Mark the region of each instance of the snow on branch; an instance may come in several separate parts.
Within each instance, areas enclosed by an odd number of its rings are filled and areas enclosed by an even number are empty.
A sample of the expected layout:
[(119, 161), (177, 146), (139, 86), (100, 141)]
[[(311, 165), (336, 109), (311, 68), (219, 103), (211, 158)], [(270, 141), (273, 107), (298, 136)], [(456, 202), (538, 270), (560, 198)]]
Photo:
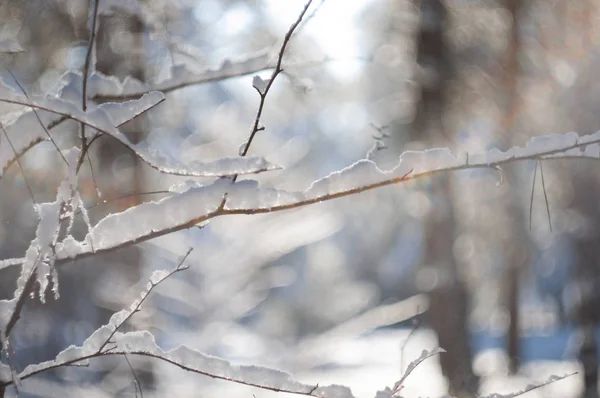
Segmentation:
[(138, 144), (131, 143), (127, 137), (118, 130), (117, 126), (122, 124), (156, 105), (164, 100), (164, 96), (158, 92), (151, 92), (136, 100), (118, 104), (105, 104), (90, 109), (86, 112), (79, 109), (74, 103), (58, 98), (51, 98), (33, 97), (31, 100), (8, 90), (0, 90), (0, 102), (27, 106), (69, 118), (113, 137), (123, 144), (149, 165), (163, 173), (176, 175), (200, 177), (217, 177), (261, 172), (279, 168), (260, 157), (240, 158), (242, 157), (222, 158), (215, 161), (204, 162), (198, 161), (183, 165), (180, 160), (167, 156), (156, 148), (150, 147), (143, 141)]
[(423, 350), (419, 358), (412, 361), (407, 367), (405, 372), (399, 381), (395, 383), (393, 391), (394, 394), (399, 392), (402, 388), (405, 381), (408, 377), (414, 370), (418, 366), (424, 361), (431, 357), (445, 352), (445, 350), (439, 347), (437, 347), (430, 351), (426, 350)]
[[(213, 378), (247, 385), (269, 390), (321, 397), (336, 398), (354, 398), (349, 388), (341, 386), (331, 386), (321, 387), (302, 383), (296, 380), (288, 373), (279, 370), (257, 366), (241, 366), (235, 365), (224, 359), (209, 355), (182, 345), (170, 351), (164, 351), (156, 344), (154, 336), (148, 331), (121, 333), (117, 331), (132, 315), (140, 310), (142, 304), (155, 287), (175, 273), (187, 269), (183, 264), (190, 251), (184, 257), (176, 269), (172, 271), (163, 270), (154, 272), (140, 298), (133, 302), (128, 308), (113, 314), (108, 323), (97, 330), (79, 347), (72, 345), (62, 351), (52, 360), (27, 366), (18, 376), (18, 380), (23, 380), (40, 373), (63, 366), (77, 364), (96, 357), (112, 355), (141, 355), (168, 362), (183, 369)], [(15, 382), (8, 367), (2, 366), (0, 370), (0, 386), (10, 385)]]
[(405, 381), (412, 372), (423, 362), (429, 358), (438, 354), (446, 352), (444, 349), (438, 347), (429, 351), (424, 349), (421, 354), (418, 358), (414, 360), (408, 365), (406, 370), (400, 380), (395, 383), (393, 388), (386, 387), (385, 389), (377, 392), (375, 398), (390, 398), (394, 397), (398, 395), (402, 389)]
[(146, 240), (158, 235), (162, 235), (194, 225), (204, 220), (208, 214), (213, 214), (218, 211), (224, 195), (232, 185), (231, 181), (227, 179), (221, 179), (210, 185), (197, 187), (190, 189), (185, 192), (165, 198), (156, 202), (147, 202), (128, 209), (123, 212), (109, 215), (103, 219), (89, 231), (83, 242), (78, 242), (72, 237), (67, 238), (57, 246), (57, 259), (77, 258), (83, 255), (112, 250), (119, 247)]
[(213, 82), (235, 77), (240, 77), (276, 67), (270, 50), (266, 49), (242, 58), (223, 60), (217, 68), (207, 68), (197, 71), (193, 71), (183, 64), (178, 64), (171, 67), (171, 76), (151, 86), (130, 78), (121, 83), (115, 78), (111, 82), (105, 81), (100, 84), (99, 78), (104, 76), (97, 73), (95, 78), (97, 79), (96, 88), (90, 91), (89, 96), (95, 101), (101, 102), (108, 101), (119, 101), (133, 99), (154, 90), (168, 93), (183, 88), (195, 85)]
[[(30, 149), (40, 142), (48, 140), (48, 136), (43, 128), (40, 124), (47, 125), (54, 123), (62, 117), (60, 115), (44, 112), (36, 114), (31, 108), (16, 104), (11, 104), (3, 103), (0, 107), (0, 122), (6, 133), (7, 134), (0, 134), (0, 179), (6, 170)], [(0, 80), (0, 93), (5, 93), (9, 96), (17, 96), (18, 94), (11, 88), (7, 86)]]
[(247, 180), (240, 183), (235, 194), (229, 196), (223, 214), (253, 214), (279, 211), (355, 194), (385, 186), (434, 175), (439, 173), (482, 168), (498, 168), (504, 164), (517, 161), (539, 159), (586, 158), (600, 159), (600, 132), (591, 135), (579, 136), (575, 133), (557, 134), (532, 138), (525, 147), (514, 147), (504, 152), (494, 148), (484, 153), (456, 155), (446, 148), (404, 152), (400, 157), (399, 165), (388, 171), (380, 170), (375, 163), (369, 160), (361, 160), (312, 183), (310, 187), (301, 192), (290, 192), (273, 189), (259, 188), (256, 182)]
[(55, 267), (55, 250), (59, 237), (61, 220), (72, 218), (73, 213), (66, 210), (78, 200), (72, 200), (79, 197), (77, 190), (77, 175), (74, 168), (76, 160), (79, 154), (79, 150), (75, 148), (66, 152), (65, 156), (71, 166), (68, 180), (63, 181), (58, 189), (55, 201), (35, 205), (35, 209), (38, 215), (39, 219), (35, 237), (26, 251), (19, 278), (17, 279), (16, 288), (12, 298), (7, 300), (0, 300), (0, 337), (8, 338), (19, 317), (26, 298), (29, 294), (33, 294), (35, 282), (39, 285), (38, 295), (42, 303), (45, 302), (46, 292), (49, 285), (49, 279), (52, 279), (52, 289), (56, 299), (58, 295), (58, 276)]
[[(84, 242), (78, 242), (69, 237), (57, 246), (57, 260), (65, 262), (96, 253), (113, 250), (191, 227), (196, 224), (218, 216), (234, 214), (259, 214), (291, 209), (355, 194), (376, 188), (431, 176), (438, 173), (479, 168), (495, 168), (509, 162), (539, 158), (546, 159), (579, 156), (600, 158), (600, 133), (580, 137), (574, 133), (533, 138), (524, 148), (513, 148), (505, 152), (495, 149), (479, 154), (457, 157), (447, 149), (433, 149), (422, 151), (410, 151), (403, 153), (397, 166), (389, 171), (381, 171), (373, 161), (361, 160), (346, 168), (313, 182), (305, 191), (291, 192), (268, 188), (261, 188), (256, 181), (248, 180), (236, 182), (224, 179), (203, 187), (195, 183), (188, 184), (187, 190), (156, 202), (148, 202), (108, 216), (97, 224), (89, 233)], [(222, 203), (225, 193), (228, 200)], [(90, 245), (93, 240), (95, 251)]]
[[(169, 351), (165, 351), (158, 347), (152, 334), (146, 331), (122, 333), (118, 332), (113, 334), (108, 345), (102, 348), (107, 338), (112, 332), (112, 325), (106, 325), (95, 332), (79, 347), (71, 346), (60, 353), (54, 360), (28, 366), (19, 374), (19, 378), (23, 380), (36, 374), (59, 367), (76, 363), (96, 357), (112, 355), (139, 355), (153, 358), (167, 362), (186, 370), (213, 378), (274, 391), (331, 398), (354, 398), (349, 388), (335, 385), (322, 387), (302, 383), (296, 380), (288, 373), (279, 370), (258, 366), (235, 365), (224, 359), (206, 354), (183, 345)], [(11, 380), (4, 380), (5, 385), (11, 384)]]
[(17, 265), (21, 265), (25, 260), (25, 258), (12, 258), (10, 259), (0, 260), (0, 271), (6, 268)]
[[(134, 314), (140, 310), (141, 306), (153, 289), (165, 280), (176, 273), (189, 268), (183, 264), (192, 249), (190, 249), (175, 269), (171, 271), (162, 270), (153, 272), (145, 289), (141, 294), (140, 298), (136, 300), (126, 309), (120, 311), (112, 315), (108, 323), (102, 327), (98, 329), (79, 347), (72, 345), (59, 353), (54, 360), (52, 360), (27, 366), (18, 376), (18, 379), (21, 380), (42, 372), (59, 367), (79, 363), (91, 358), (114, 353), (114, 342), (113, 338), (121, 326)], [(107, 347), (110, 343), (111, 347)]]
[(99, 108), (105, 111), (111, 118), (115, 127), (119, 127), (131, 120), (146, 112), (163, 101), (165, 99), (163, 94), (157, 91), (153, 91), (142, 96), (138, 99), (128, 101), (119, 103), (109, 102), (99, 105)]
[[(116, 76), (108, 76), (96, 70), (88, 75), (87, 84), (87, 96), (94, 101), (100, 101), (100, 98), (104, 98), (104, 101), (129, 100), (136, 99), (143, 95), (156, 90), (152, 90), (147, 84), (135, 78), (128, 76), (121, 82)], [(64, 74), (60, 84), (66, 86), (70, 89), (76, 88), (76, 95), (81, 96), (82, 73), (75, 71), (69, 71)], [(65, 88), (61, 88), (61, 92), (65, 92)]]

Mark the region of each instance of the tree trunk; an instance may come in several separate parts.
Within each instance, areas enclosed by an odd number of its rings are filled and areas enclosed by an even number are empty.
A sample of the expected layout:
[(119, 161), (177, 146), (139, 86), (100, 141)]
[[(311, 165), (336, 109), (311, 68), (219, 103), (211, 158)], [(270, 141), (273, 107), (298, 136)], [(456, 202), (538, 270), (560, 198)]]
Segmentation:
[[(448, 351), (440, 356), (442, 371), (449, 381), (450, 393), (458, 397), (472, 395), (477, 392), (477, 379), (472, 370), (472, 357), (468, 330), (469, 294), (465, 283), (460, 278), (452, 249), (456, 225), (451, 197), (452, 176), (439, 176), (431, 178), (430, 199), (432, 204), (430, 212), (425, 217), (424, 255), (421, 261), (422, 270), (432, 275), (429, 294), (430, 298), (430, 307), (425, 317), (427, 322), (437, 333), (440, 346)], [(418, 69), (417, 80), (420, 84), (420, 98), (416, 105), (415, 117), (410, 129), (411, 141), (424, 141), (428, 147), (443, 142), (447, 143), (451, 135), (445, 128), (446, 93), (453, 74), (450, 51), (444, 37), (447, 27), (447, 8), (441, 0), (421, 0), (420, 5), (421, 19), (416, 39)]]

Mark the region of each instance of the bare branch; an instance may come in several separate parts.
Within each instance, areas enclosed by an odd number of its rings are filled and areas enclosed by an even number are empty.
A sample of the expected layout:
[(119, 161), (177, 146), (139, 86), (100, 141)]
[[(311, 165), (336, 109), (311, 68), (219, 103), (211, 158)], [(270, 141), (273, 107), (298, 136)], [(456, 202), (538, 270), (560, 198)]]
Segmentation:
[(124, 355), (125, 360), (133, 376), (134, 380), (134, 386), (136, 393), (135, 397), (136, 396), (137, 398), (137, 392), (139, 388), (140, 393), (140, 397), (143, 398), (143, 392), (140, 381), (139, 380), (136, 373), (131, 364), (129, 360), (127, 355)]
[(532, 186), (530, 199), (529, 216), (529, 228), (531, 231), (532, 225), (532, 214), (533, 210), (534, 196), (536, 181), (537, 172), (539, 160), (536, 159), (535, 163), (535, 167), (534, 169)]
[(327, 0), (321, 0), (316, 6), (308, 17), (306, 17), (301, 25), (296, 29), (296, 33), (298, 34), (317, 14), (325, 2)]
[(87, 92), (88, 78), (91, 61), (93, 53), (93, 48), (96, 35), (97, 26), (98, 12), (100, 0), (89, 0), (94, 2), (94, 8), (92, 18), (92, 24), (91, 28), (90, 37), (86, 54), (85, 62), (83, 67), (82, 94), (82, 108), (85, 112), (87, 109)]
[(9, 159), (0, 169), (0, 179), (11, 165), (17, 162), (22, 156), (39, 143), (47, 140), (42, 137), (37, 136), (31, 139), (25, 146), (21, 147), (18, 152), (13, 146), (13, 153), (15, 154), (14, 158)]
[[(266, 99), (267, 96), (277, 76), (283, 71), (282, 64), (283, 57), (288, 44), (296, 28), (298, 27), (311, 4), (313, 0), (308, 0), (299, 16), (289, 29), (285, 36), (277, 58), (277, 62), (271, 76), (264, 87), (260, 89), (255, 86), (259, 94), (260, 98), (259, 106), (249, 138), (245, 143), (243, 149), (240, 153), (241, 156), (246, 156), (254, 138), (257, 132), (263, 129), (260, 125), (260, 121), (263, 111)], [(234, 181), (238, 178), (235, 175)]]
[[(35, 282), (35, 278), (36, 266), (34, 265), (31, 269), (29, 275), (26, 276), (26, 281), (22, 289), (17, 288), (16, 302), (12, 312), (7, 323), (5, 333), (5, 338), (9, 337), (12, 330), (18, 321), (27, 297), (32, 290)], [(40, 257), (39, 253), (34, 263), (34, 264), (38, 262)]]
[[(42, 121), (34, 107), (31, 108), (35, 116), (45, 133), (48, 138), (52, 143), (66, 165), (69, 166), (64, 156), (54, 140), (50, 134), (49, 131)], [(24, 88), (10, 69), (7, 70), (11, 76), (24, 95), (27, 99), (31, 100), (28, 95)]]
[(123, 325), (136, 313), (140, 310), (141, 306), (150, 294), (154, 288), (176, 273), (188, 269), (189, 267), (183, 265), (183, 264), (194, 248), (190, 248), (175, 269), (169, 272), (155, 273), (150, 279), (146, 288), (142, 293), (141, 298), (135, 301), (128, 310), (123, 310), (116, 314), (114, 314), (109, 323), (112, 329), (111, 333), (106, 338), (103, 344), (99, 347), (98, 352), (103, 351), (104, 347), (110, 342), (114, 335), (120, 328)]
[[(100, 0), (89, 0), (90, 3), (94, 1), (94, 7), (92, 17), (92, 23), (89, 41), (83, 68), (82, 85), (82, 92), (81, 99), (82, 109), (85, 113), (87, 109), (87, 91), (89, 71), (93, 53), (93, 50), (96, 33), (96, 29)], [(85, 123), (80, 123), (81, 141), (81, 150), (79, 158), (78, 158), (76, 170), (78, 172), (86, 157), (88, 150), (88, 146), (85, 128)], [(90, 168), (92, 167), (90, 161)]]
[(552, 226), (550, 209), (549, 204), (546, 187), (544, 177), (544, 173), (541, 159), (539, 162), (540, 163), (540, 167), (541, 179), (544, 196), (547, 213), (548, 220), (549, 226), (550, 231), (552, 232)]
[(20, 161), (19, 156), (3, 125), (0, 124), (0, 128), (2, 129), (4, 135), (12, 150), (15, 155), (15, 160), (19, 168), (24, 180), (27, 189), (34, 205), (36, 204), (35, 198), (31, 187), (29, 183), (23, 167)]

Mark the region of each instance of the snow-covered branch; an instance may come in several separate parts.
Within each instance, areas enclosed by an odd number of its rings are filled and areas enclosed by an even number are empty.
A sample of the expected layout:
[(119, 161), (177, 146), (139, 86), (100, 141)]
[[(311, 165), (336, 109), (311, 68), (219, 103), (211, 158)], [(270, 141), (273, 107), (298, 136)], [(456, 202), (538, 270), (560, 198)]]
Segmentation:
[(512, 393), (506, 394), (502, 394), (494, 393), (481, 398), (514, 398), (519, 397), (531, 391), (544, 387), (548, 385), (575, 375), (577, 372), (569, 374), (566, 374), (562, 376), (552, 376), (547, 380), (543, 382), (530, 384), (522, 390)]
[(191, 86), (244, 76), (274, 68), (275, 64), (271, 51), (267, 49), (240, 59), (225, 59), (217, 68), (208, 68), (198, 71), (191, 71), (184, 65), (174, 65), (171, 69), (171, 77), (151, 86), (140, 81), (132, 82), (131, 80), (121, 83), (116, 80), (110, 85), (106, 84), (89, 97), (98, 102), (113, 101), (120, 101), (134, 99), (152, 91), (160, 91), (166, 94), (176, 90)]
[[(209, 355), (182, 345), (170, 351), (165, 351), (158, 347), (152, 334), (147, 331), (121, 333), (117, 332), (112, 337), (111, 342), (105, 349), (99, 350), (111, 330), (110, 326), (104, 326), (95, 332), (79, 347), (71, 346), (57, 355), (56, 359), (29, 366), (19, 374), (19, 379), (23, 380), (40, 373), (60, 367), (74, 364), (97, 357), (115, 355), (140, 355), (168, 362), (185, 370), (213, 378), (279, 392), (284, 392), (318, 397), (339, 398), (354, 398), (349, 388), (335, 385), (327, 386), (321, 386), (305, 384), (296, 380), (288, 373), (268, 367), (235, 365), (224, 359)], [(12, 380), (5, 379), (4, 386), (12, 384)]]
[(182, 265), (189, 251), (174, 271), (155, 271), (140, 298), (132, 303), (129, 308), (113, 314), (108, 323), (94, 332), (80, 347), (71, 346), (62, 351), (52, 360), (28, 366), (14, 378), (9, 367), (0, 366), (0, 386), (9, 386), (17, 380), (23, 380), (43, 372), (69, 365), (79, 364), (93, 358), (115, 355), (139, 355), (165, 361), (186, 370), (213, 378), (237, 383), (274, 391), (328, 398), (354, 398), (349, 388), (335, 385), (322, 387), (302, 383), (296, 380), (288, 373), (279, 370), (258, 366), (241, 366), (235, 365), (224, 359), (208, 355), (201, 352), (182, 345), (173, 350), (164, 351), (156, 344), (154, 336), (148, 331), (121, 333), (117, 331), (132, 315), (139, 311), (142, 304), (155, 287), (175, 273), (186, 269)]
[[(157, 105), (164, 100), (164, 95), (159, 92), (151, 92), (138, 99), (122, 103), (106, 103), (83, 112), (73, 103), (64, 99), (51, 97), (47, 98), (40, 97), (31, 99), (3, 89), (0, 93), (0, 102), (31, 107), (74, 120), (105, 134), (109, 135), (124, 145), (149, 165), (163, 173), (176, 175), (200, 177), (218, 177), (261, 172), (279, 168), (260, 157), (253, 157), (243, 158), (239, 157), (223, 158), (214, 161), (204, 162), (198, 161), (191, 163), (183, 164), (180, 159), (169, 156), (158, 149), (150, 146), (144, 141), (134, 144), (122, 133), (118, 130), (119, 126)], [(3, 164), (3, 170), (9, 165), (21, 154), (44, 138), (41, 131), (39, 134), (32, 134), (18, 146), (17, 155), (6, 154), (2, 156)]]
[(423, 350), (420, 356), (416, 359), (411, 362), (408, 366), (400, 380), (395, 383), (393, 390), (394, 394), (399, 392), (403, 387), (406, 380), (415, 369), (423, 362), (427, 359), (445, 352), (445, 350), (439, 347), (429, 350)]
[[(92, 229), (83, 242), (77, 242), (71, 236), (57, 246), (57, 261), (64, 262), (127, 246), (194, 226), (199, 223), (218, 216), (236, 214), (261, 214), (297, 208), (320, 202), (352, 195), (381, 187), (432, 176), (441, 173), (482, 168), (497, 168), (506, 163), (524, 160), (569, 158), (576, 156), (600, 157), (600, 132), (580, 137), (574, 133), (533, 138), (524, 148), (516, 147), (504, 152), (495, 149), (479, 154), (456, 156), (447, 149), (434, 149), (422, 151), (410, 151), (403, 153), (397, 166), (389, 171), (381, 171), (373, 161), (361, 160), (346, 168), (314, 182), (305, 190), (297, 193), (259, 187), (257, 182), (250, 180), (235, 182), (225, 179), (221, 179), (212, 184), (202, 186), (194, 183), (186, 191), (158, 201), (147, 202), (120, 213), (112, 214), (103, 219)], [(222, 198), (227, 193), (227, 202), (222, 205)], [(93, 240), (95, 250), (90, 246)]]

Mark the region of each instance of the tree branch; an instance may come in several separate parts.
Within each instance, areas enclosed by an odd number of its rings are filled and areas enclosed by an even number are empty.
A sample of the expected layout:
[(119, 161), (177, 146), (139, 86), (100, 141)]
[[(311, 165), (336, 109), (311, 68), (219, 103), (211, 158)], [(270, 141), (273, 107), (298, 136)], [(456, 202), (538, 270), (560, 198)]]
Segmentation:
[[(295, 30), (300, 24), (303, 18), (311, 4), (313, 0), (309, 0), (305, 5), (302, 11), (295, 22), (291, 26), (285, 36), (281, 47), (278, 54), (277, 62), (271, 76), (263, 89), (253, 82), (253, 85), (259, 94), (260, 98), (259, 106), (257, 112), (251, 132), (247, 141), (243, 144), (244, 146), (240, 153), (241, 156), (246, 156), (254, 138), (257, 132), (265, 129), (259, 125), (267, 96), (277, 76), (283, 71), (282, 66), (283, 57), (288, 44)], [(264, 83), (260, 77), (256, 76), (255, 78), (262, 83)], [(238, 178), (235, 175), (234, 181)]]

